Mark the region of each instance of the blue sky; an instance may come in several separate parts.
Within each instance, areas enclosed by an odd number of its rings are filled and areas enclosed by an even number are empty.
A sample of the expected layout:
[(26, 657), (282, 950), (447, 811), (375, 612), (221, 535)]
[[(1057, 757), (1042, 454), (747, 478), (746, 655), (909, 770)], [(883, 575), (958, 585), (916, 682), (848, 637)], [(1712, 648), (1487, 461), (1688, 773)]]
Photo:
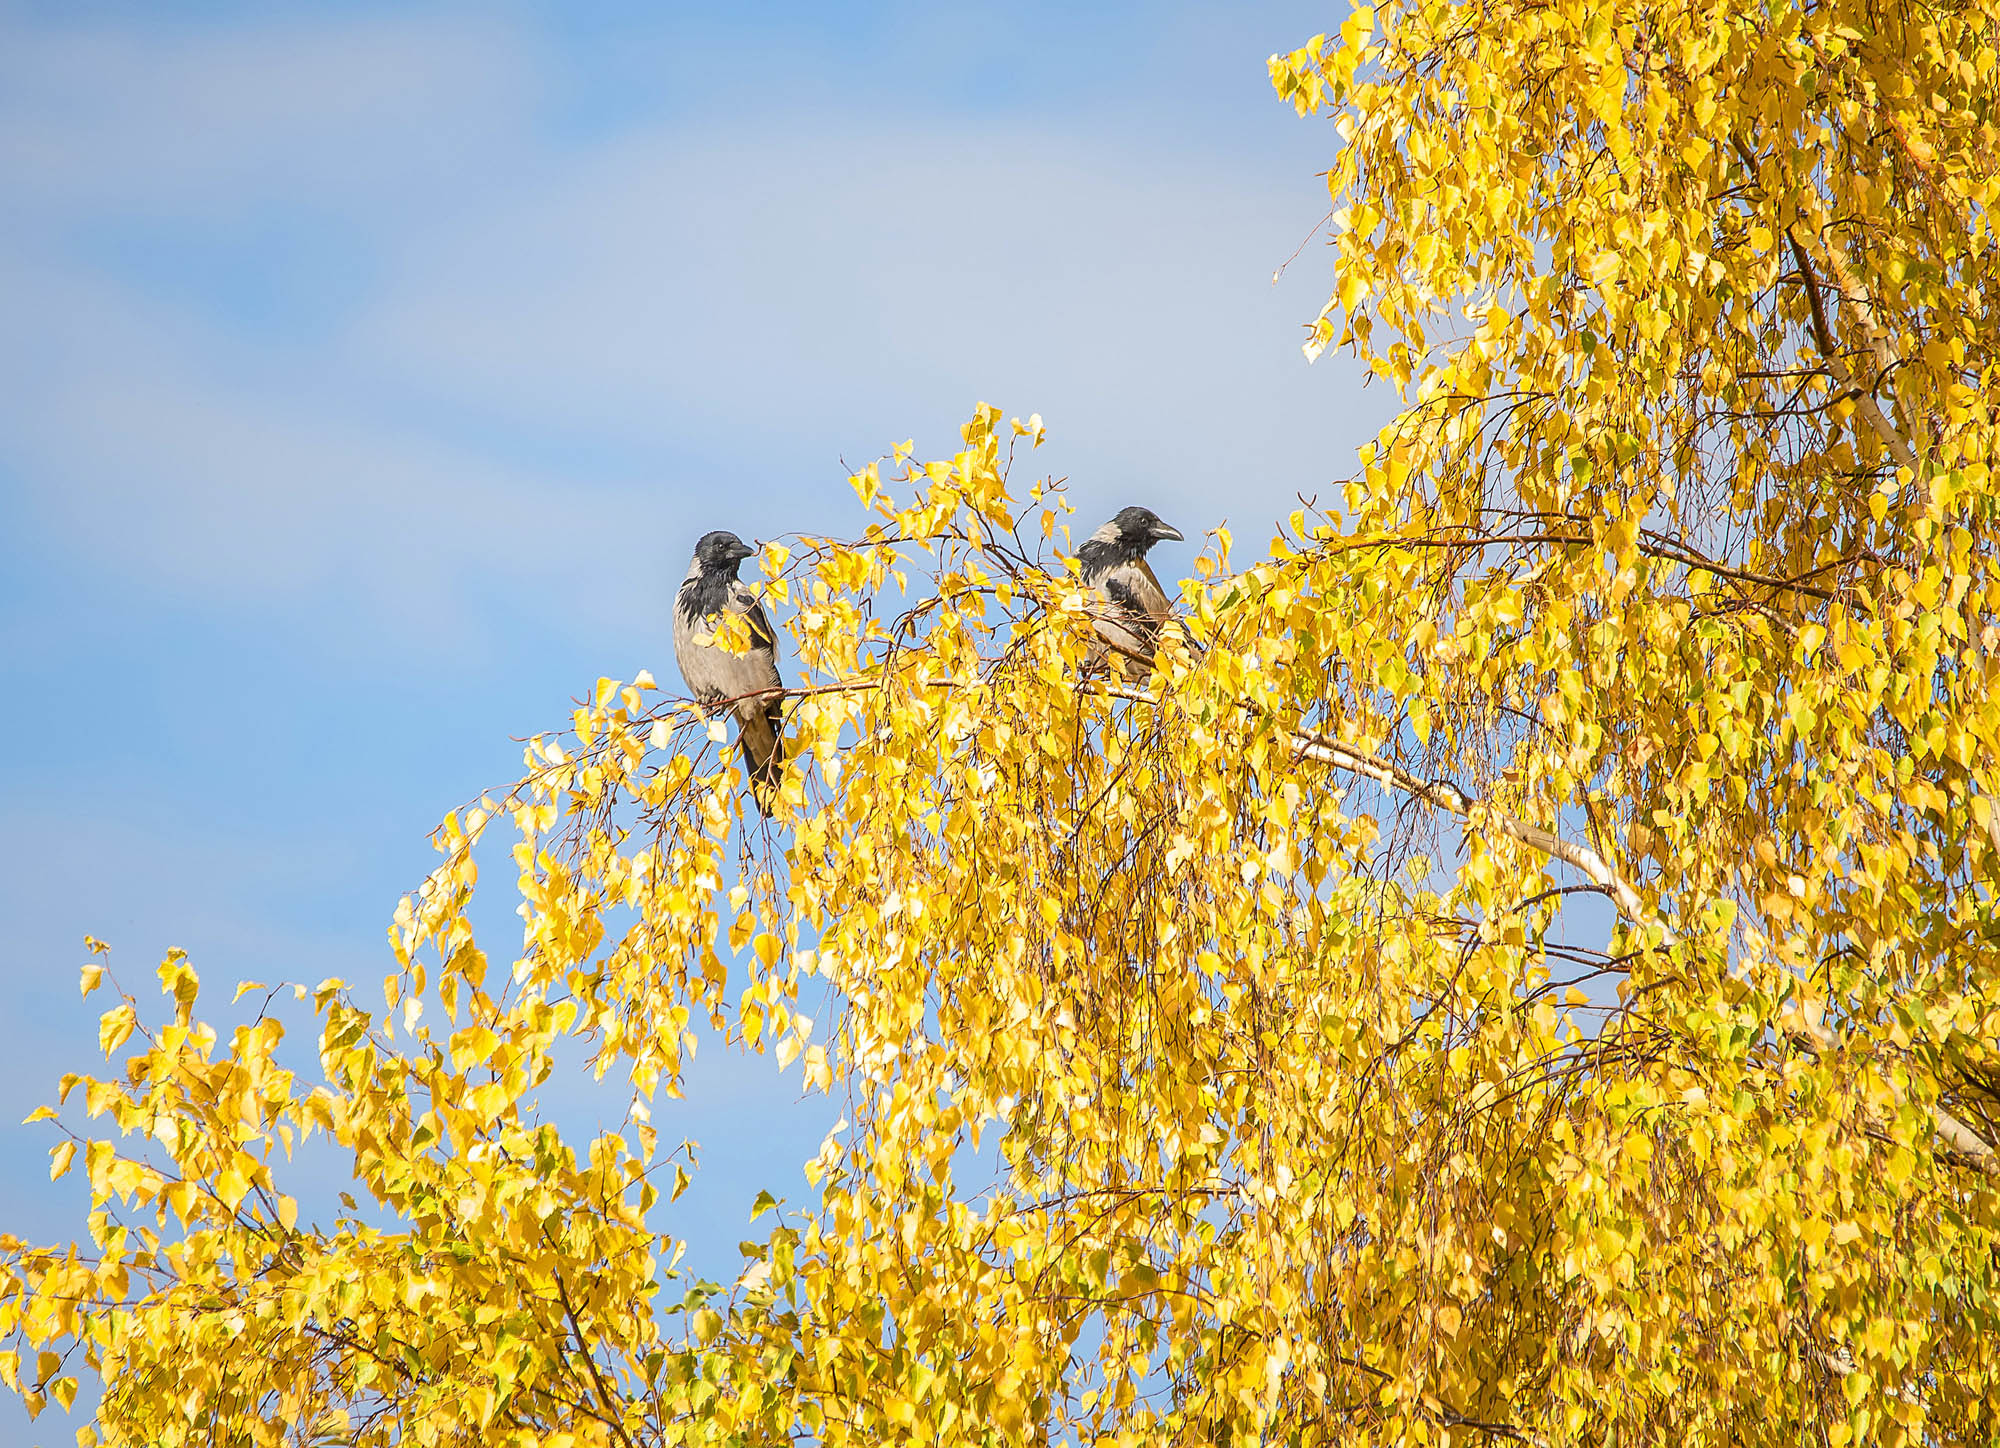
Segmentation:
[[(1264, 57), (1338, 23), (1338, 10), (1299, 4), (1184, 6), (139, 6), (0, 3), (0, 690), (14, 727), (0, 764), (0, 972), (10, 1047), (0, 1061), (0, 1230), (65, 1238), (82, 1224), (79, 1184), (45, 1182), (47, 1128), (14, 1127), (68, 1069), (90, 1069), (100, 998), (77, 999), (84, 933), (110, 940), (127, 983), (146, 989), (167, 946), (187, 947), (207, 981), (380, 977), (394, 901), (428, 869), (427, 831), (448, 808), (515, 774), (519, 736), (553, 724), (598, 674), (673, 676), (665, 609), (694, 537), (719, 525), (751, 537), (858, 525), (844, 471), (906, 437), (943, 452), (977, 400), (1048, 420), (1047, 469), (1066, 474), (1085, 520), (1143, 500), (1193, 537), (1227, 517), (1243, 546), (1347, 467), (1389, 403), (1336, 358), (1308, 368), (1297, 347), (1332, 279), (1316, 245), (1272, 281), (1322, 217), (1331, 128), (1297, 119), (1268, 90)], [(706, 1142), (708, 1173), (679, 1223), (702, 1252), (735, 1242), (754, 1191), (808, 1153), (824, 1123), (760, 1062), (704, 1061), (674, 1131)], [(69, 1441), (69, 1427), (4, 1406), (0, 1442)], [(1192, 550), (1169, 545), (1155, 561), (1176, 572)]]

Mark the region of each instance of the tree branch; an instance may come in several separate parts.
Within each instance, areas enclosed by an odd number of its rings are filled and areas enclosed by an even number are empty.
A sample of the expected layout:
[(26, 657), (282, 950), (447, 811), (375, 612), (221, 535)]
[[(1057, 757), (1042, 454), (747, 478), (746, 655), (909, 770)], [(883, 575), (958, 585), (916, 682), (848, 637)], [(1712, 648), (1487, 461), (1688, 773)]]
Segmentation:
[(1910, 444), (1882, 410), (1870, 391), (1859, 386), (1832, 336), (1821, 291), (1810, 259), (1795, 234), (1788, 230), (1786, 235), (1806, 290), (1816, 343), (1829, 372), (1854, 400), (1857, 408), (1881, 438), (1898, 464), (1916, 471), (1917, 458)]
[[(1573, 866), (1609, 897), (1629, 922), (1642, 928), (1659, 928), (1665, 945), (1675, 944), (1679, 937), (1647, 907), (1635, 887), (1596, 851), (1495, 809), (1448, 782), (1428, 781), (1351, 745), (1308, 731), (1295, 731), (1291, 743), (1296, 754), (1366, 778), (1468, 820), (1478, 808), (1481, 821), (1535, 850)], [(1933, 1129), (1955, 1158), (1990, 1176), (2000, 1178), (2000, 1151), (1940, 1106), (1931, 1107)], [(1820, 1045), (1802, 1029), (1786, 1029), (1786, 1038), (1810, 1055), (1820, 1055)]]
[(557, 1268), (552, 1273), (564, 1313), (577, 1336), (580, 1353), (588, 1368), (605, 1411), (604, 1421), (626, 1448), (633, 1448), (633, 1444), (622, 1423), (622, 1414), (591, 1352), (589, 1343), (568, 1293), (561, 1271)]
[(1343, 742), (1308, 731), (1296, 731), (1292, 745), (1297, 754), (1362, 776), (1467, 819), (1477, 807), (1483, 820), (1519, 842), (1574, 867), (1607, 896), (1631, 922), (1642, 927), (1659, 926), (1668, 945), (1678, 938), (1647, 909), (1637, 890), (1596, 851), (1533, 824), (1526, 823), (1473, 798), (1457, 786), (1443, 781), (1428, 781)]

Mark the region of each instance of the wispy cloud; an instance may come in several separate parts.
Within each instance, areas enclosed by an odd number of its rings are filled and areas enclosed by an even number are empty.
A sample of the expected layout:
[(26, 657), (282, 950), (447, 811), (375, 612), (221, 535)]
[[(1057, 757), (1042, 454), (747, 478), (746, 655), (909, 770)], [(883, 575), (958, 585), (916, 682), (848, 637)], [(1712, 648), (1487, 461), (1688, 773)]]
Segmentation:
[(1191, 503), (1220, 475), (1258, 494), (1315, 483), (1339, 464), (1324, 452), (1325, 420), (1343, 409), (1352, 379), (1302, 366), (1292, 331), (1314, 297), (1299, 284), (1273, 289), (1272, 270), (1313, 223), (1312, 195), (1280, 197), (1212, 157), (1185, 159), (1074, 141), (1027, 126), (914, 136), (834, 126), (809, 134), (652, 131), (601, 149), (558, 178), (500, 196), (478, 220), (419, 238), (355, 333), (356, 348), (401, 369), (409, 384), (465, 404), (655, 443), (686, 434), (733, 436), (750, 459), (774, 436), (868, 448), (916, 420), (937, 423), (981, 397), (1046, 411), (1072, 464), (1118, 486), (1165, 487)]
[(11, 284), (0, 297), (0, 328), (27, 345), (0, 358), (0, 451), (20, 479), (30, 520), (96, 561), (172, 594), (235, 604), (257, 600), (324, 605), (330, 593), (350, 601), (361, 624), (389, 625), (421, 643), (426, 629), (447, 640), (480, 573), (575, 584), (594, 532), (546, 475), (493, 454), (449, 446), (417, 425), (386, 419), (351, 398), (352, 380), (313, 366), (283, 365), (260, 370), (255, 355), (197, 318), (143, 302), (96, 278), (4, 260)]
[(517, 143), (537, 97), (538, 71), (517, 28), (471, 16), (271, 17), (226, 25), (188, 26), (163, 10), (110, 21), (35, 25), (0, 16), (0, 175), (6, 176), (14, 222), (69, 219), (82, 209), (155, 214), (228, 211), (276, 198), (329, 208), (370, 204), (444, 185)]

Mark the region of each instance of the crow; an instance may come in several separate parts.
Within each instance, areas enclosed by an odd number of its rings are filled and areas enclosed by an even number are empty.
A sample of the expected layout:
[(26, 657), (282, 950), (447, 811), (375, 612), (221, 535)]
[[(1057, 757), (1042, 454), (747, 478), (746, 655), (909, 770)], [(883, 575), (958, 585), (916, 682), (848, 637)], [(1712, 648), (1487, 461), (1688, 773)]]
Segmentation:
[(1150, 671), (1158, 630), (1172, 610), (1167, 595), (1145, 560), (1146, 553), (1155, 543), (1165, 540), (1183, 541), (1183, 534), (1143, 506), (1127, 506), (1093, 533), (1078, 551), (1082, 581), (1096, 590), (1102, 602), (1095, 611), (1095, 642), (1090, 656), (1093, 664), (1108, 651), (1119, 655), (1126, 680), (1142, 683)]
[[(752, 592), (738, 579), (738, 566), (756, 552), (728, 530), (707, 532), (696, 544), (691, 565), (678, 591), (673, 616), (673, 639), (677, 664), (692, 695), (711, 715), (726, 706), (737, 721), (739, 742), (752, 794), (762, 814), (769, 816), (782, 775), (783, 754), (781, 681), (777, 667), (776, 634)], [(714, 637), (725, 614), (741, 615), (748, 627), (749, 643), (740, 653)]]

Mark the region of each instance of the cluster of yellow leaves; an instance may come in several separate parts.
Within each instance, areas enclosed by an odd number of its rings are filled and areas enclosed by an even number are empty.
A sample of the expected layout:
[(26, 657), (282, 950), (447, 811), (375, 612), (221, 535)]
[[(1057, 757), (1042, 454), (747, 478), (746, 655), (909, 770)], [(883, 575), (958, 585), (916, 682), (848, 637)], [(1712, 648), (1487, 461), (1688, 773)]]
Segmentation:
[[(1899, 10), (1849, 3), (1415, 3), (1355, 9), (1338, 32), (1271, 61), (1279, 94), (1331, 117), (1346, 144), (1330, 172), (1338, 285), (1307, 348), (1349, 347), (1408, 401), (1347, 490), (1344, 526), (1312, 531), (1307, 569), (1324, 598), (1372, 590), (1373, 644), (1327, 637), (1361, 684), (1390, 690), (1428, 769), (1480, 781), (1491, 809), (1589, 841), (1625, 920), (1618, 1008), (1594, 1033), (1586, 1107), (1562, 1127), (1564, 1210), (1603, 1224), (1604, 1241), (1564, 1247), (1561, 1268), (1591, 1285), (1511, 1395), (1446, 1399), (1537, 1438), (1986, 1442), (1993, 1432), (2000, 1013), (1995, 892), (2000, 873), (1998, 407), (2000, 403), (2000, 7), (1983, 2)], [(1336, 554), (1374, 576), (1336, 583)], [(1521, 890), (1508, 870), (1481, 913)]]
[[(1042, 431), (982, 405), (953, 457), (918, 463), (909, 445), (852, 478), (865, 530), (766, 549), (766, 598), (798, 652), (778, 830), (743, 823), (728, 735), (645, 677), (601, 681), (562, 733), (531, 742), (519, 783), (444, 822), (438, 868), (397, 913), (382, 1013), (324, 982), (316, 1079), (279, 1067), (280, 1022), (266, 1010), (222, 1045), (178, 956), (161, 968), (175, 1014), (107, 1080), (70, 1079), (119, 1137), (58, 1144), (56, 1171), (87, 1167), (91, 1246), (0, 1245), (0, 1374), (36, 1405), (100, 1374), (102, 1443), (1031, 1443), (1990, 1442), (2000, 1393), (2000, 710), (1996, 447), (1994, 11), (1420, 2), (1354, 14), (1272, 68), (1281, 94), (1335, 117), (1338, 290), (1311, 344), (1351, 346), (1409, 397), (1332, 515), (1294, 514), (1261, 563), (1233, 574), (1219, 533), (1142, 689), (1088, 674), (1089, 596), (1056, 550), (1060, 496), (1009, 491), (1012, 448)], [(703, 1023), (845, 1100), (846, 1120), (807, 1167), (817, 1198), (772, 1227), (728, 1292), (682, 1274), (652, 1105), (675, 1094)], [(579, 1060), (632, 1093), (622, 1126), (575, 1148), (540, 1113), (536, 1090)], [(325, 1228), (302, 1221), (280, 1184), (293, 1149), (329, 1141), (369, 1200)], [(496, 970), (473, 924), (482, 839), (511, 832), (522, 946)], [(108, 1055), (141, 1031), (129, 996), (103, 1018)]]

